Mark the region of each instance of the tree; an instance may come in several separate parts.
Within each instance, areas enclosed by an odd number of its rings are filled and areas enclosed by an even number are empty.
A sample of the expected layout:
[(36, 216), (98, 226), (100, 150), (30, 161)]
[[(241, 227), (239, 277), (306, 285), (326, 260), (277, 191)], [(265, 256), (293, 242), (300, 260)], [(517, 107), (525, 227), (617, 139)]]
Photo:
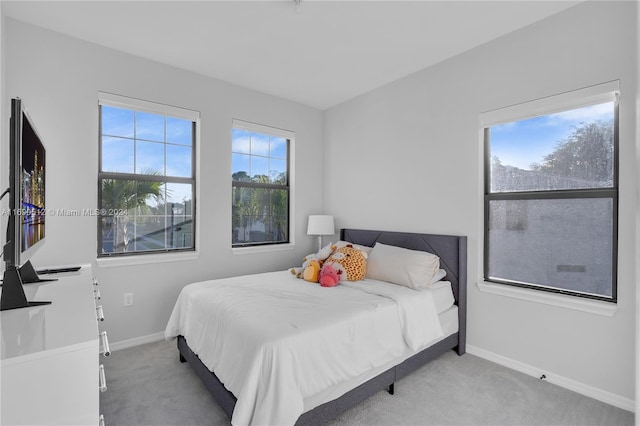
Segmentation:
[(546, 174), (560, 175), (566, 177), (591, 182), (605, 183), (608, 187), (613, 184), (613, 128), (612, 121), (601, 121), (583, 123), (575, 129), (567, 139), (558, 142), (554, 151), (546, 156), (541, 163), (535, 163), (530, 166), (532, 170)]
[[(152, 200), (159, 202), (166, 196), (166, 192), (162, 188), (162, 182), (148, 181), (139, 181), (115, 179), (104, 179), (102, 182), (102, 208), (111, 214), (113, 226), (113, 252), (122, 252), (127, 251), (129, 243), (129, 235), (128, 231), (129, 215), (130, 211), (148, 209), (147, 201)], [(148, 175), (159, 175), (158, 171), (145, 171), (144, 173)]]
[[(245, 211), (244, 206), (250, 193), (247, 188), (233, 186), (232, 191), (232, 228), (234, 231), (239, 228), (245, 228), (246, 226)], [(232, 174), (232, 180), (240, 182), (249, 182), (250, 178), (246, 171), (240, 171)], [(235, 243), (237, 236), (232, 239)]]
[[(232, 211), (233, 229), (244, 228), (244, 241), (247, 241), (254, 224), (259, 222), (263, 224), (266, 237), (271, 241), (281, 241), (286, 237), (287, 229), (288, 194), (286, 190), (269, 186), (286, 185), (286, 173), (281, 173), (272, 179), (265, 175), (256, 175), (251, 177), (245, 172), (238, 172), (231, 175), (234, 181), (253, 183), (257, 186), (233, 186), (233, 206)], [(235, 243), (238, 237), (233, 237)]]
[[(259, 201), (264, 205), (266, 210), (264, 215), (262, 221), (268, 234), (271, 235), (271, 238), (277, 241), (283, 240), (286, 236), (287, 217), (288, 205), (288, 198), (287, 191), (279, 189), (263, 189), (259, 194)], [(286, 184), (286, 177), (285, 173), (280, 173), (272, 182), (276, 184)]]

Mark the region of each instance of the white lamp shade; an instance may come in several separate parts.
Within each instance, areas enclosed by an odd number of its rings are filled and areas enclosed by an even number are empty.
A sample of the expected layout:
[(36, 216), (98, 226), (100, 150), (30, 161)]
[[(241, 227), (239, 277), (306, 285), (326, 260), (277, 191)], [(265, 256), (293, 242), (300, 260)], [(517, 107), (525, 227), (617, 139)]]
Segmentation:
[(310, 215), (308, 221), (307, 235), (335, 235), (334, 218), (332, 215)]

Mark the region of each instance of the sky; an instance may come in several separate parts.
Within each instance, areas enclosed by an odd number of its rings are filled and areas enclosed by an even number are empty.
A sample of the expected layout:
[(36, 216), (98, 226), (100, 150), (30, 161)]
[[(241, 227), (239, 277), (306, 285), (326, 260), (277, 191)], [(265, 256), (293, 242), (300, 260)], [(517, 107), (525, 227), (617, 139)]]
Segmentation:
[(258, 175), (265, 175), (275, 179), (278, 175), (287, 171), (287, 139), (282, 137), (273, 136), (234, 128), (232, 131), (232, 174), (238, 172), (243, 171), (252, 177)]
[[(143, 174), (151, 169), (162, 175), (180, 177), (192, 177), (192, 122), (188, 120), (106, 106), (102, 106), (101, 119), (102, 144), (101, 149), (101, 171)], [(168, 202), (181, 202), (192, 199), (191, 185), (181, 184), (168, 184)]]
[(581, 124), (600, 120), (607, 121), (613, 119), (614, 114), (614, 102), (608, 102), (561, 112), (503, 124), (491, 127), (491, 148), (490, 157), (498, 156), (503, 165), (510, 165), (530, 171), (532, 163), (540, 163), (546, 155), (554, 151), (559, 142), (564, 140)]

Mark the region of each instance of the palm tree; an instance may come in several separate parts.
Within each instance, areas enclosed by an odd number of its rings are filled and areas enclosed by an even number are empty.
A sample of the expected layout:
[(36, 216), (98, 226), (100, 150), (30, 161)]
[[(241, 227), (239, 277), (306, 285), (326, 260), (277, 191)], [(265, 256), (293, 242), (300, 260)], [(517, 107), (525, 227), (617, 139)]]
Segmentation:
[[(127, 251), (129, 243), (129, 234), (128, 230), (129, 214), (136, 211), (140, 213), (144, 210), (150, 210), (147, 201), (152, 200), (160, 203), (167, 195), (162, 182), (152, 181), (141, 181), (114, 179), (104, 179), (102, 182), (102, 208), (112, 215), (113, 231), (113, 252), (123, 252)], [(159, 172), (153, 171), (145, 171), (144, 174), (151, 175), (159, 175)]]

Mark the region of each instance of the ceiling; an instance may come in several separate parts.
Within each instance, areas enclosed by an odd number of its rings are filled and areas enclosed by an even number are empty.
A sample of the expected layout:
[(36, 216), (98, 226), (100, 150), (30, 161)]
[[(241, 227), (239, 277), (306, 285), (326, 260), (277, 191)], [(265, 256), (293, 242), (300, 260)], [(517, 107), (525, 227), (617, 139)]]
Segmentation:
[(5, 16), (115, 49), (280, 97), (323, 110), (451, 57), (580, 3), (576, 1), (349, 1), (304, 0), (296, 13), (292, 0), (272, 1), (4, 1), (0, 3)]

